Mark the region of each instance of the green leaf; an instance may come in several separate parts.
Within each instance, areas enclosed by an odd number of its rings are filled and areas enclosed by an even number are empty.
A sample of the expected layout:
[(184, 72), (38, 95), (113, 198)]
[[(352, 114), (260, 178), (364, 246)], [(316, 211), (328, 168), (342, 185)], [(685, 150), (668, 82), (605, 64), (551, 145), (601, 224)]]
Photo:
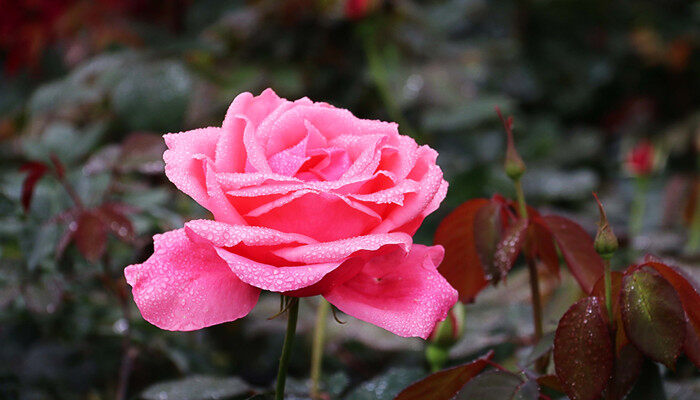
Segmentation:
[(596, 400), (607, 384), (613, 369), (613, 345), (600, 301), (597, 297), (587, 297), (575, 303), (562, 317), (556, 330), (553, 353), (556, 373), (566, 394), (573, 400)]
[(132, 68), (128, 73), (115, 87), (112, 96), (113, 105), (116, 112), (130, 130), (148, 130), (160, 132), (176, 131), (181, 128), (183, 120), (189, 101), (189, 96), (193, 85), (191, 76), (182, 64), (175, 62), (166, 61), (148, 65), (138, 65)]
[(141, 393), (141, 398), (148, 400), (201, 400), (224, 399), (245, 394), (251, 391), (252, 387), (240, 378), (236, 377), (193, 376), (179, 380), (160, 383), (151, 386)]
[(645, 355), (672, 368), (681, 351), (685, 339), (686, 325), (685, 314), (680, 300), (673, 286), (648, 267), (624, 274), (620, 302), (623, 325), (628, 338)]
[(447, 400), (452, 399), (455, 395), (467, 382), (473, 378), (488, 365), (487, 361), (494, 357), (492, 351), (482, 357), (472, 362), (455, 367), (436, 372), (404, 389), (394, 400), (419, 400), (429, 398), (435, 400)]
[(424, 376), (424, 371), (419, 368), (414, 368), (394, 367), (377, 377), (363, 383), (345, 397), (345, 400), (389, 400), (394, 398), (401, 390), (412, 382)]
[(485, 400), (537, 400), (539, 396), (539, 389), (536, 382), (532, 381), (525, 381), (519, 376), (509, 372), (498, 370), (493, 370), (478, 375), (464, 386), (457, 396), (457, 400), (470, 400), (474, 399)]

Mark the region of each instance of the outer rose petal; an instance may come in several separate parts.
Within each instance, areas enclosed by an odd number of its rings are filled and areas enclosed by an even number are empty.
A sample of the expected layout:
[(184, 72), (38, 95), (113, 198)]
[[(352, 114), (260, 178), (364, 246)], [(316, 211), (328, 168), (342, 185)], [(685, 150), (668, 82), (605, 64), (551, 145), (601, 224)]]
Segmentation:
[(223, 260), (219, 258), (211, 246), (195, 243), (188, 239), (183, 228), (154, 236), (155, 248), (154, 254), (143, 263), (128, 266), (125, 270), (126, 281), (132, 286), (134, 299), (142, 315), (146, 320), (162, 329), (188, 331), (238, 319), (248, 314), (257, 302), (260, 290), (240, 281)]
[(444, 320), (449, 310), (457, 301), (458, 294), (437, 271), (436, 267), (445, 255), (442, 246), (433, 246), (413, 245), (408, 254), (398, 250), (370, 257), (360, 272), (348, 281), (324, 294), (325, 298), (342, 311), (357, 318), (376, 325), (404, 337), (418, 336), (427, 339), (437, 322)]

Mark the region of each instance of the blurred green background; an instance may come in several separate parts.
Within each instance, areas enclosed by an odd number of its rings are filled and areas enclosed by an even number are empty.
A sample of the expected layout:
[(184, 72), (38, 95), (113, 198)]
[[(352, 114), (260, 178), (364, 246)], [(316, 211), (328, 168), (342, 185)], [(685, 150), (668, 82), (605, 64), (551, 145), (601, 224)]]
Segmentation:
[[(700, 1), (511, 0), (507, 1), (313, 0), (264, 1), (164, 0), (1, 0), (0, 5), (0, 359), (0, 399), (167, 399), (244, 398), (269, 386), (274, 377), (285, 322), (265, 319), (276, 312), (278, 298), (267, 295), (248, 319), (191, 333), (163, 332), (141, 320), (122, 277), (123, 266), (144, 260), (152, 250), (151, 236), (207, 213), (164, 178), (161, 134), (221, 123), (227, 107), (238, 92), (272, 89), (291, 100), (304, 96), (350, 109), (357, 117), (397, 121), (402, 132), (436, 149), (450, 189), (443, 207), (426, 220), (415, 241), (428, 244), (439, 221), (453, 208), (469, 198), (513, 193), (502, 167), (505, 139), (494, 106), (515, 117), (516, 144), (529, 169), (523, 181), (528, 202), (547, 211), (567, 214), (593, 233), (597, 216), (590, 192), (600, 192), (613, 226), (626, 248), (618, 259), (619, 267), (650, 251), (698, 276), (700, 135)], [(387, 399), (426, 372), (421, 341), (401, 338), (343, 316), (347, 325), (332, 324), (326, 355), (324, 379), (330, 398)], [(514, 366), (523, 352), (516, 338), (531, 331), (526, 280), (515, 275), (506, 288), (491, 290), (469, 307), (466, 334), (450, 355), (456, 364), (495, 346), (500, 361)], [(291, 391), (304, 399), (309, 363), (309, 335), (315, 302), (303, 302), (299, 338), (293, 357)], [(698, 373), (686, 362), (675, 371), (663, 371), (668, 398), (690, 399), (700, 395)], [(37, 182), (28, 211), (22, 210), (22, 183), (38, 170), (29, 161), (65, 166), (64, 184), (49, 174)], [(566, 276), (561, 288), (551, 290), (547, 310), (550, 328), (579, 292)], [(652, 144), (651, 172), (641, 177), (627, 160), (637, 143)], [(65, 181), (85, 206), (109, 214), (108, 221), (75, 215)], [(639, 232), (629, 231), (633, 201), (644, 204)]]

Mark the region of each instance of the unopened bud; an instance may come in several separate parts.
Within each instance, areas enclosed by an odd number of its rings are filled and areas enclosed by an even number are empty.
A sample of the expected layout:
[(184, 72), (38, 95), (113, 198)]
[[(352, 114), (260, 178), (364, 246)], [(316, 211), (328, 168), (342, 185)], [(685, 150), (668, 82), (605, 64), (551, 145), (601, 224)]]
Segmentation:
[(425, 350), (425, 356), (433, 372), (440, 370), (445, 365), (448, 360), (450, 347), (456, 343), (462, 335), (464, 331), (465, 319), (465, 314), (464, 305), (458, 301), (449, 312), (446, 319), (437, 324), (428, 339), (428, 343)]
[(505, 171), (507, 175), (511, 180), (516, 181), (520, 179), (526, 170), (525, 164), (515, 148), (512, 130), (513, 121), (513, 117), (504, 118), (499, 108), (496, 106), (496, 111), (502, 122), (507, 135), (507, 142), (506, 155), (504, 165)]
[(448, 313), (447, 317), (436, 325), (429, 338), (429, 342), (442, 346), (451, 346), (458, 341), (464, 332), (465, 316), (464, 305), (458, 301)]
[(594, 248), (599, 255), (605, 259), (610, 259), (618, 248), (618, 240), (614, 234), (610, 226), (604, 209), (600, 201), (595, 193), (593, 193), (599, 208), (600, 218), (598, 225), (598, 230), (594, 242)]

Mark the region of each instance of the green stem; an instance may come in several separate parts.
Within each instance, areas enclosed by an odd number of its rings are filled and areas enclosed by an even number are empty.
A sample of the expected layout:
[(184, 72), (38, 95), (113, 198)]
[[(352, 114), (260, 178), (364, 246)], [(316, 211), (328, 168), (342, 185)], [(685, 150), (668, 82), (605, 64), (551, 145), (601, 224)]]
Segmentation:
[(330, 309), (330, 304), (325, 299), (320, 298), (315, 324), (312, 348), (311, 371), (311, 379), (312, 383), (311, 392), (311, 398), (316, 399), (320, 398), (320, 380), (322, 368), (322, 362), (327, 316)]
[(526, 204), (523, 190), (521, 180), (519, 179), (514, 181), (514, 185), (516, 190), (517, 201), (519, 214), (521, 218), (528, 218), (528, 216)]
[(643, 226), (645, 207), (647, 190), (649, 181), (648, 177), (637, 177), (635, 180), (635, 191), (631, 208), (630, 223), (630, 235), (633, 239), (638, 236)]
[(283, 400), (287, 372), (295, 335), (298, 315), (299, 302), (298, 298), (292, 298), (288, 300), (292, 302), (288, 310), (288, 319), (286, 332), (281, 356), (280, 357), (276, 385), (275, 396), (275, 400)]
[(686, 252), (692, 256), (700, 250), (700, 184), (697, 184), (697, 188), (695, 209), (693, 211), (692, 221), (691, 224), (689, 237), (688, 241), (686, 245)]
[(604, 266), (604, 279), (605, 297), (605, 301), (607, 312), (609, 317), (610, 325), (613, 326), (614, 317), (612, 311), (612, 296), (611, 279), (611, 275), (610, 258), (603, 258)]

